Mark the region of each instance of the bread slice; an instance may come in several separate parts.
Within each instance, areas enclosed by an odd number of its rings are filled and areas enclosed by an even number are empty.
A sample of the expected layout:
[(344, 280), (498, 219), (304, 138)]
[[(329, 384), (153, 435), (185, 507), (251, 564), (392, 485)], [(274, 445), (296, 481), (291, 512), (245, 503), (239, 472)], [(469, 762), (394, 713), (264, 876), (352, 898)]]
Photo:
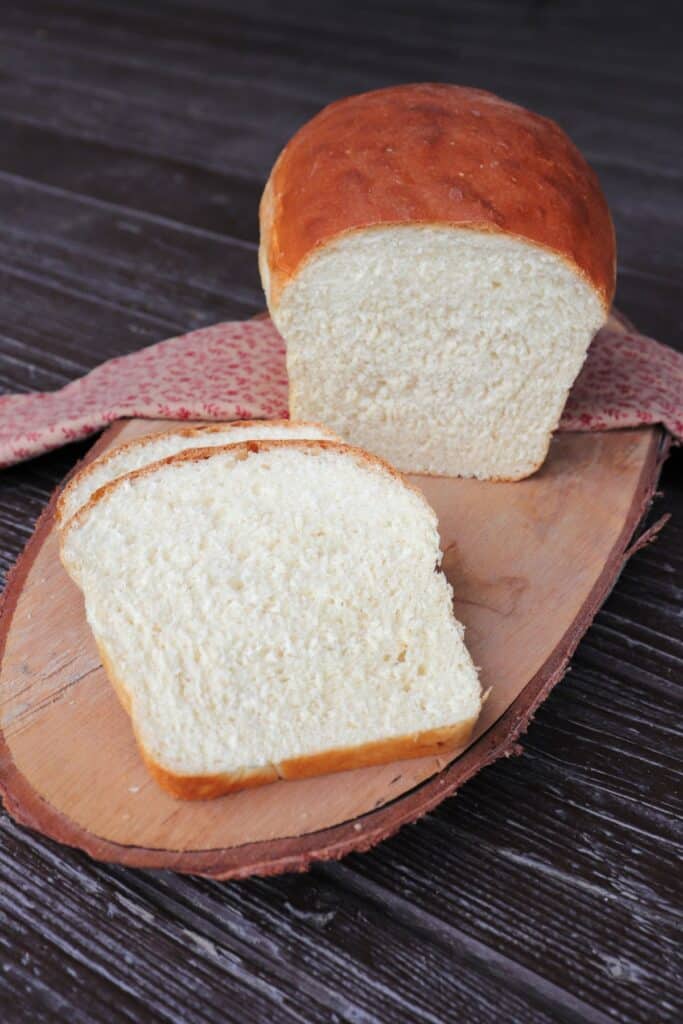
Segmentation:
[(338, 436), (320, 424), (287, 420), (221, 422), (192, 426), (177, 427), (164, 432), (141, 436), (107, 451), (77, 472), (66, 485), (59, 498), (56, 509), (56, 519), (60, 528), (102, 486), (121, 476), (190, 448), (221, 446), (253, 439), (316, 439), (339, 440)]
[(302, 127), (283, 150), (266, 185), (260, 209), (261, 240), (259, 266), (271, 316), (286, 342), (292, 417), (324, 420), (347, 441), (371, 449), (405, 471), (514, 480), (528, 475), (542, 464), (571, 385), (579, 371), (591, 339), (605, 321), (615, 286), (615, 242), (610, 213), (594, 172), (558, 125), (485, 92), (448, 85), (418, 84), (380, 90), (333, 103)]
[(387, 464), (361, 450), (325, 441), (251, 441), (225, 447), (189, 450), (108, 483), (63, 526), (61, 560), (83, 592), (87, 617), (100, 649), (104, 665), (132, 721), (137, 740), (151, 772), (169, 792), (184, 799), (206, 798), (281, 778), (293, 779), (448, 750), (467, 741), (480, 708), (480, 686), (459, 625), (453, 616), (451, 589), (442, 571), (436, 516), (421, 495)]

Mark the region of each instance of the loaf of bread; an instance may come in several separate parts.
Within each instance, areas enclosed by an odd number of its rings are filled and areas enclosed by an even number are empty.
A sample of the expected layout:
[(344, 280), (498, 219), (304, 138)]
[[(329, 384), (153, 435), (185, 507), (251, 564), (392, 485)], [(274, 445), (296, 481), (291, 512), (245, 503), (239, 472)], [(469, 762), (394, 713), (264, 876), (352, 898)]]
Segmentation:
[(609, 211), (595, 174), (558, 125), (483, 91), (447, 85), (422, 84), (389, 88), (332, 103), (297, 132), (278, 158), (265, 189), (260, 208), (260, 270), (271, 316), (286, 341), (292, 417), (326, 421), (348, 441), (378, 453), (405, 471), (509, 479), (525, 477), (542, 464), (570, 387), (581, 366), (591, 339), (606, 319), (615, 283), (615, 240)]
[(62, 562), (83, 592), (87, 616), (107, 671), (130, 717), (144, 758), (159, 783), (179, 798), (206, 798), (281, 778), (292, 779), (452, 749), (467, 741), (480, 707), (480, 684), (452, 610), (451, 589), (442, 572), (436, 517), (424, 498), (387, 464), (360, 450), (330, 441), (248, 441), (223, 447), (191, 449), (118, 478), (100, 488), (61, 527)]
[(80, 507), (82, 507), (99, 488), (119, 477), (184, 450), (193, 448), (221, 446), (242, 441), (264, 439), (316, 439), (339, 440), (337, 436), (319, 424), (286, 420), (246, 421), (213, 423), (196, 426), (177, 427), (164, 432), (141, 436), (107, 451), (74, 474), (61, 493), (56, 508), (56, 519), (60, 529)]

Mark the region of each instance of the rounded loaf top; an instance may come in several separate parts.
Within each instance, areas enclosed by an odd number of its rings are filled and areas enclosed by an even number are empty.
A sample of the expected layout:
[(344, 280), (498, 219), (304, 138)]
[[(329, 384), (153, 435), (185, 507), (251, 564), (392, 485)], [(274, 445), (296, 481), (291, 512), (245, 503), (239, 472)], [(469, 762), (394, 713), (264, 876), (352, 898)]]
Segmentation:
[(261, 270), (269, 303), (276, 303), (283, 288), (308, 256), (340, 234), (356, 229), (389, 224), (454, 225), (511, 234), (550, 249), (571, 263), (595, 288), (607, 308), (614, 295), (616, 258), (614, 232), (608, 207), (595, 173), (559, 125), (485, 91), (446, 84), (415, 84), (382, 89), (331, 103), (298, 131), (280, 154), (266, 187), (261, 204)]

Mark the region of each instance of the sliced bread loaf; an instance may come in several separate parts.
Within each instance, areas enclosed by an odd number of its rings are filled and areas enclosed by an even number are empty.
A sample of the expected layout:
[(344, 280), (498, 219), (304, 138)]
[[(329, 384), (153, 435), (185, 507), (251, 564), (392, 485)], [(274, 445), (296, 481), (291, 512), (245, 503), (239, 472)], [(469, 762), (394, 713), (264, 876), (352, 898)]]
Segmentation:
[(336, 435), (319, 424), (286, 420), (246, 421), (179, 427), (160, 433), (142, 436), (109, 450), (77, 472), (64, 488), (57, 504), (56, 517), (60, 528), (101, 487), (119, 477), (184, 450), (201, 447), (214, 447), (254, 439), (317, 439), (340, 440)]
[(302, 127), (282, 151), (266, 185), (260, 209), (261, 242), (258, 262), (271, 316), (286, 341), (291, 416), (325, 420), (349, 442), (377, 452), (404, 471), (509, 479), (527, 476), (543, 462), (570, 387), (580, 369), (590, 341), (607, 317), (615, 282), (615, 240), (609, 211), (595, 174), (564, 132), (554, 123), (483, 91), (442, 84), (415, 84), (384, 89), (335, 102)]
[(480, 686), (452, 608), (451, 588), (442, 572), (436, 517), (424, 498), (387, 464), (361, 450), (325, 441), (250, 441), (227, 447), (186, 451), (106, 484), (63, 526), (61, 554), (64, 565), (83, 591), (87, 616), (110, 677), (130, 715), (143, 756), (158, 782), (179, 798), (204, 798), (282, 778), (293, 779), (451, 749), (467, 741), (480, 708)]

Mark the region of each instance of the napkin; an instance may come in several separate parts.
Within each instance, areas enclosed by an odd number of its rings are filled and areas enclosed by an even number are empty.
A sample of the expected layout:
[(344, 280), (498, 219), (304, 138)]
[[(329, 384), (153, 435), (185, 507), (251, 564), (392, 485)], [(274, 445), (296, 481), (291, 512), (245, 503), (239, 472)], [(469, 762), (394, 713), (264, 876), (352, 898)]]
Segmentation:
[[(0, 467), (7, 467), (95, 433), (116, 419), (130, 417), (177, 420), (221, 420), (282, 418), (288, 415), (285, 345), (271, 320), (264, 318), (241, 322), (225, 322), (161, 342), (124, 357), (113, 359), (55, 392), (0, 396)], [(679, 443), (683, 438), (683, 355), (640, 333), (616, 312), (593, 340), (582, 369), (570, 393), (558, 429), (565, 431), (597, 431), (661, 423)]]

